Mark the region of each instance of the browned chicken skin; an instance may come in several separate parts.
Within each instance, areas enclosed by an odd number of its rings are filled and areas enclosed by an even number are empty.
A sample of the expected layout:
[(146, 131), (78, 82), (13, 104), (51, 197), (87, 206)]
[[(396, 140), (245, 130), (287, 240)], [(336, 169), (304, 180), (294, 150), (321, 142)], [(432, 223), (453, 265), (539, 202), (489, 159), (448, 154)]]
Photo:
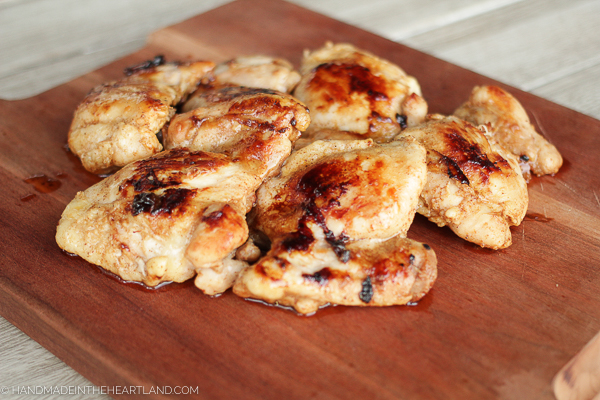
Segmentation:
[(239, 269), (246, 265), (232, 259), (234, 251), (246, 241), (248, 229), (244, 218), (254, 199), (253, 190), (257, 185), (256, 178), (246, 173), (240, 166), (223, 155), (180, 148), (161, 153), (150, 158), (131, 163), (113, 175), (77, 195), (64, 211), (58, 226), (56, 238), (60, 247), (108, 270), (128, 281), (139, 281), (153, 287), (164, 281), (182, 282), (194, 276), (197, 270), (209, 268), (219, 270)]
[(226, 154), (232, 159), (245, 163), (247, 170), (252, 169), (261, 180), (277, 172), (280, 166), (290, 153), (293, 144), (310, 123), (310, 118), (307, 108), (290, 95), (270, 90), (244, 87), (219, 87), (196, 95), (184, 104), (183, 110), (187, 112), (175, 116), (163, 134), (165, 148), (186, 147), (193, 149)]
[(83, 165), (88, 171), (99, 174), (112, 172), (129, 163), (157, 153), (162, 150), (162, 145), (156, 135), (175, 113), (174, 106), (195, 89), (203, 76), (214, 67), (214, 63), (201, 61), (189, 63), (170, 63), (155, 65), (151, 63), (129, 69), (129, 76), (121, 80), (101, 85), (93, 89), (76, 110), (68, 136), (69, 149), (80, 158)]
[(524, 174), (529, 172), (529, 167), (535, 175), (555, 174), (563, 163), (562, 157), (558, 150), (536, 131), (529, 119), (526, 112), (517, 99), (501, 88), (494, 86), (483, 86), (474, 88), (468, 101), (455, 111), (455, 115), (476, 125), (487, 125), (493, 140), (521, 159)]
[(403, 127), (416, 125), (422, 121), (427, 112), (427, 103), (422, 99), (419, 85), (415, 79), (393, 64), (348, 44), (335, 44), (327, 43), (323, 48), (305, 53), (301, 68), (302, 77), (293, 94), (311, 109), (311, 125), (307, 131), (309, 137), (312, 132), (328, 129), (340, 131), (347, 131), (380, 141), (387, 141), (400, 132)]
[(413, 219), (419, 194), (425, 182), (424, 148), (413, 140), (407, 140), (391, 145), (376, 145), (372, 140), (344, 141), (318, 141), (292, 154), (282, 169), (280, 175), (265, 182), (257, 192), (257, 202), (252, 214), (253, 226), (271, 238), (297, 231), (299, 222), (308, 211), (306, 207), (317, 207), (324, 223), (334, 236), (344, 235), (351, 240), (371, 238), (384, 239), (400, 234), (405, 236)]
[(420, 299), (430, 288), (436, 278), (436, 259), (432, 250), (404, 237), (414, 217), (419, 194), (426, 180), (425, 149), (413, 139), (408, 138), (391, 144), (377, 145), (371, 140), (345, 141), (318, 141), (292, 154), (282, 169), (280, 175), (264, 183), (257, 193), (257, 203), (251, 218), (253, 227), (268, 236), (273, 243), (270, 251), (258, 263), (243, 271), (234, 286), (234, 292), (241, 296), (294, 307), (299, 312), (305, 314), (315, 312), (320, 306), (330, 303), (338, 304), (379, 306), (401, 304)]
[(420, 197), (418, 212), (440, 226), (448, 225), (459, 237), (484, 247), (499, 249), (507, 247), (512, 243), (511, 238), (510, 226), (518, 225), (524, 217), (528, 206), (528, 196), (526, 183), (521, 173), (516, 157), (493, 142), (489, 142), (483, 132), (469, 123), (454, 117), (446, 117), (434, 115), (423, 125), (405, 130), (395, 140), (411, 136), (424, 145), (427, 150), (428, 179)]
[(243, 271), (233, 287), (234, 292), (241, 297), (260, 299), (269, 303), (292, 307), (301, 314), (311, 314), (323, 306), (330, 304), (357, 306), (380, 306), (401, 305), (420, 300), (431, 288), (437, 277), (437, 261), (434, 251), (428, 246), (400, 236), (396, 236), (383, 241), (373, 240), (363, 240), (350, 243), (344, 247), (348, 258), (344, 261), (325, 240), (316, 240), (299, 249), (290, 246), (290, 238), (280, 238), (276, 240), (268, 254), (256, 264)]

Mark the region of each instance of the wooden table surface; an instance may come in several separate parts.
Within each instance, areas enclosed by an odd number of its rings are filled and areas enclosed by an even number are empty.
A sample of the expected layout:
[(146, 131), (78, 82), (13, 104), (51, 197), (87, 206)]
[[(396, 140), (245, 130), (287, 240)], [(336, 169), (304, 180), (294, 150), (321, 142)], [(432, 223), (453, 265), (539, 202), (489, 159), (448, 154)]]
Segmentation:
[[(494, 1), (454, 0), (441, 2), (429, 0), (370, 0), (295, 0), (297, 4), (464, 67), (596, 118), (600, 118), (600, 33), (596, 24), (600, 16), (600, 2), (579, 0), (546, 1), (542, 0), (502, 0)], [(0, 98), (10, 100), (31, 96), (80, 76), (142, 47), (148, 34), (163, 27), (225, 3), (219, 0), (204, 2), (181, 0), (165, 3), (134, 1), (126, 3), (115, 1), (17, 1), (0, 1), (0, 52), (3, 61), (0, 66)], [(92, 384), (5, 320), (0, 317), (0, 387), (43, 386), (86, 386)], [(8, 398), (25, 399), (31, 396), (14, 394)], [(93, 393), (82, 398), (107, 398)], [(57, 398), (61, 395), (48, 395), (43, 398)]]

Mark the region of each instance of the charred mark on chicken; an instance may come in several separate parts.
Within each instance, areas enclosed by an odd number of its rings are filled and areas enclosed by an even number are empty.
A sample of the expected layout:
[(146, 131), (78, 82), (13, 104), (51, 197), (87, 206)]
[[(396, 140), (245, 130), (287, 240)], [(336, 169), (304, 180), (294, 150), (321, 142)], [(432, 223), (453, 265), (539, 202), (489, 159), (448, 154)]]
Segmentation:
[(468, 179), (458, 165), (458, 164), (448, 157), (444, 156), (441, 156), (441, 161), (446, 165), (447, 169), (448, 176), (452, 179), (459, 181), (460, 183), (469, 185), (470, 183)]
[(327, 226), (324, 213), (339, 205), (338, 199), (347, 191), (350, 181), (344, 181), (340, 165), (336, 163), (324, 163), (316, 166), (303, 175), (297, 185), (297, 190), (304, 195), (304, 200), (302, 205), (303, 213), (298, 224), (298, 230), (294, 242), (286, 244), (302, 243), (310, 245), (314, 240), (312, 233), (307, 224), (312, 221), (324, 231), (326, 241), (332, 248), (339, 260), (344, 263), (348, 262), (351, 255), (350, 251), (346, 249), (345, 245), (348, 241), (348, 237), (343, 234), (336, 236)]
[(315, 283), (321, 286), (326, 286), (329, 282), (334, 280), (341, 281), (351, 279), (349, 273), (345, 271), (335, 269), (331, 269), (326, 267), (312, 274), (302, 274), (302, 277), (307, 281), (311, 283)]
[(130, 67), (125, 68), (124, 72), (126, 76), (130, 76), (135, 73), (153, 68), (165, 64), (165, 57), (162, 55), (156, 55), (152, 60), (147, 60), (143, 62)]
[(329, 268), (324, 268), (319, 271), (318, 271), (311, 275), (312, 274), (302, 274), (303, 278), (311, 282), (317, 283), (321, 285), (326, 285), (332, 277), (333, 273), (332, 272)]
[(312, 221), (322, 229), (325, 235), (325, 239), (341, 262), (345, 263), (350, 260), (351, 252), (344, 246), (348, 241), (348, 237), (343, 234), (337, 237), (334, 234), (327, 226), (323, 214), (317, 209), (309, 204), (304, 208), (304, 212), (298, 224), (298, 230), (292, 233), (282, 242), (282, 246), (288, 251), (307, 251), (311, 245), (315, 240), (312, 232), (308, 226), (308, 222)]
[(133, 216), (137, 216), (141, 213), (148, 213), (154, 216), (164, 214), (171, 214), (176, 210), (183, 211), (182, 207), (188, 199), (194, 196), (194, 191), (189, 189), (168, 189), (161, 195), (149, 192), (145, 192), (136, 194), (131, 205), (131, 211)]
[(132, 214), (135, 216), (143, 212), (150, 212), (153, 208), (157, 200), (157, 196), (153, 193), (140, 193), (135, 196), (132, 205)]
[(364, 95), (369, 103), (372, 112), (369, 118), (369, 131), (373, 132), (377, 131), (377, 124), (393, 124), (399, 121), (394, 121), (392, 118), (383, 116), (378, 112), (373, 110), (381, 110), (380, 102), (390, 102), (389, 96), (385, 93), (389, 91), (389, 83), (383, 78), (375, 74), (368, 68), (357, 64), (333, 63), (323, 63), (313, 69), (313, 77), (309, 84), (318, 89), (318, 91), (323, 93), (323, 99), (324, 103), (347, 103), (351, 101), (353, 94)]
[(359, 65), (353, 64), (324, 63), (317, 66), (314, 70), (314, 77), (310, 84), (332, 89), (336, 86), (342, 85), (347, 86), (347, 90), (340, 91), (336, 90), (331, 91), (338, 96), (346, 97), (347, 94), (354, 93), (365, 93), (372, 101), (387, 101), (389, 99), (385, 92), (386, 83), (384, 79), (375, 75), (367, 68)]
[(498, 171), (500, 170), (477, 145), (470, 142), (457, 132), (452, 132), (446, 135), (453, 151), (453, 155), (456, 156), (451, 158), (459, 165), (468, 163), (476, 165), (490, 173), (494, 171)]
[(447, 145), (443, 155), (452, 160), (464, 175), (473, 177), (476, 173), (480, 178), (482, 183), (486, 183), (491, 175), (496, 172), (500, 172), (504, 168), (510, 169), (508, 162), (498, 154), (492, 153), (488, 154), (477, 144), (472, 142), (460, 133), (460, 128), (453, 122), (444, 133), (445, 139)]
[(398, 114), (397, 112), (396, 117), (396, 121), (399, 125), (402, 130), (407, 128), (408, 127), (407, 122), (407, 117), (406, 115)]
[(331, 231), (325, 227), (324, 231), (326, 236), (326, 240), (330, 245), (338, 258), (342, 263), (346, 263), (350, 260), (351, 254), (349, 250), (345, 246), (349, 239), (346, 235), (342, 234), (337, 237)]
[(367, 277), (362, 283), (362, 287), (360, 292), (359, 295), (360, 300), (364, 302), (365, 303), (369, 303), (371, 300), (373, 296), (374, 292), (373, 293), (373, 288), (370, 277)]
[(289, 252), (294, 251), (307, 251), (315, 240), (313, 236), (312, 232), (306, 224), (307, 223), (299, 222), (298, 230), (294, 232), (287, 236), (285, 240), (283, 240), (282, 245), (285, 250)]
[(178, 148), (137, 162), (135, 173), (132, 177), (124, 181), (119, 187), (119, 191), (125, 192), (131, 185), (136, 193), (148, 192), (180, 185), (183, 179), (191, 172), (198, 173), (206, 173), (214, 171), (229, 162), (225, 156), (216, 155), (200, 151), (192, 152), (185, 148)]

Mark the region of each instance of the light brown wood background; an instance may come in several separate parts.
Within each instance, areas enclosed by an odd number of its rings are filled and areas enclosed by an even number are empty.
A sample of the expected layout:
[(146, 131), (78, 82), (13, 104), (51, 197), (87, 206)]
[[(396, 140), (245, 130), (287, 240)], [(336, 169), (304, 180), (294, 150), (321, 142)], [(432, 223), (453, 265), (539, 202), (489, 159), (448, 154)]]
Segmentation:
[[(600, 18), (600, 2), (579, 0), (546, 1), (540, 0), (501, 0), (497, 1), (457, 0), (440, 1), (426, 0), (294, 0), (297, 4), (370, 31), (548, 99), (600, 119), (600, 31), (596, 25)], [(64, 0), (45, 1), (3, 0), (0, 4), (0, 98), (11, 100), (31, 96), (65, 82), (141, 48), (151, 32), (225, 3), (221, 0), (201, 1), (182, 0), (163, 2), (101, 0), (87, 2)], [(89, 382), (6, 321), (0, 317), (0, 386), (92, 385)], [(9, 398), (25, 399), (30, 397), (16, 395)], [(95, 394), (86, 398), (106, 398)]]

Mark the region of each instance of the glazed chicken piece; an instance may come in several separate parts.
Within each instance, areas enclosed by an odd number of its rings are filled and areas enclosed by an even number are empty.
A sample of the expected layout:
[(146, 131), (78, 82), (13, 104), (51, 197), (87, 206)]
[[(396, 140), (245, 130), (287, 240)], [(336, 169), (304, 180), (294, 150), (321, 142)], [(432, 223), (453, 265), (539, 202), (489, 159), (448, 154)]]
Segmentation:
[(377, 145), (372, 140), (340, 141), (318, 141), (291, 154), (278, 176), (265, 182), (258, 190), (256, 205), (250, 216), (252, 227), (272, 241), (271, 249), (258, 263), (243, 271), (234, 286), (234, 292), (241, 296), (293, 307), (300, 313), (309, 314), (326, 304), (378, 306), (401, 304), (420, 299), (429, 290), (436, 278), (436, 256), (429, 247), (405, 238), (408, 229), (414, 217), (419, 195), (426, 179), (425, 149), (411, 137), (391, 144)]
[(226, 154), (232, 159), (245, 163), (247, 171), (251, 169), (261, 180), (278, 172), (279, 167), (291, 152), (293, 143), (310, 124), (310, 118), (307, 108), (290, 95), (266, 89), (259, 89), (244, 87), (221, 87), (203, 93), (192, 98), (184, 104), (183, 110), (187, 112), (175, 116), (163, 133), (165, 148), (186, 147), (193, 149)]
[(371, 239), (385, 239), (399, 234), (405, 236), (413, 220), (420, 192), (426, 180), (425, 153), (423, 147), (412, 138), (391, 144), (377, 145), (371, 140), (344, 140), (318, 141), (294, 153), (288, 158), (279, 175), (265, 182), (258, 190), (256, 205), (250, 217), (254, 228), (272, 239), (298, 230), (298, 222), (310, 214), (320, 215), (330, 234), (336, 237), (342, 235), (350, 240)]
[[(78, 195), (65, 211), (58, 228), (57, 241), (62, 248), (119, 275), (126, 280), (139, 281), (151, 286), (167, 281), (181, 282), (196, 275), (195, 285), (208, 294), (221, 293), (230, 287), (240, 270), (247, 266), (246, 261), (256, 261), (257, 250), (248, 240), (248, 228), (245, 217), (254, 202), (255, 192), (266, 176), (275, 172), (289, 154), (295, 140), (310, 122), (306, 109), (289, 95), (273, 94), (250, 88), (229, 89), (212, 93), (203, 108), (179, 116), (172, 121), (165, 135), (168, 150), (153, 157), (130, 164), (106, 180)], [(173, 139), (181, 139), (176, 147)], [(177, 134), (169, 135), (172, 129)]]
[(126, 281), (138, 281), (152, 287), (167, 281), (181, 282), (191, 278), (198, 272), (208, 271), (208, 277), (202, 278), (214, 281), (209, 295), (228, 289), (238, 272), (248, 264), (233, 259), (236, 249), (246, 241), (249, 232), (244, 216), (253, 204), (255, 187), (261, 182), (252, 174), (248, 174), (241, 165), (223, 155), (185, 149), (174, 149), (130, 164), (97, 184), (78, 194), (66, 208), (58, 225), (56, 240), (61, 248), (105, 269), (119, 276)]
[(291, 63), (284, 59), (260, 55), (244, 56), (233, 59), (217, 65), (206, 80), (211, 86), (243, 86), (247, 87), (269, 89), (285, 93), (290, 93), (300, 80), (300, 74), (296, 71)]
[(427, 148), (427, 159), (428, 179), (419, 200), (419, 207), (417, 211), (439, 226), (447, 226), (460, 237), (483, 247), (498, 249), (507, 247), (512, 243), (510, 227), (520, 224), (525, 215), (528, 204), (527, 188), (516, 157), (493, 142), (489, 142), (482, 130), (459, 118), (434, 115), (425, 124), (404, 131), (394, 140), (402, 140), (406, 137), (412, 136)]
[(301, 67), (302, 78), (293, 94), (308, 106), (311, 112), (311, 125), (307, 131), (308, 137), (313, 132), (325, 129), (340, 131), (347, 131), (383, 142), (391, 139), (405, 127), (416, 125), (423, 121), (427, 113), (427, 104), (421, 96), (421, 91), (416, 79), (408, 75), (397, 66), (370, 53), (356, 48), (349, 44), (337, 44), (327, 43), (324, 47), (312, 52), (305, 52)]
[(562, 164), (562, 157), (556, 148), (537, 132), (531, 123), (526, 112), (517, 99), (501, 88), (494, 86), (483, 86), (474, 88), (468, 101), (458, 108), (453, 114), (476, 125), (487, 125), (493, 139), (513, 154), (520, 158), (522, 170), (526, 175), (530, 170), (538, 176), (557, 173)]
[(292, 238), (280, 238), (276, 240), (268, 254), (257, 263), (242, 272), (232, 288), (239, 297), (259, 299), (271, 304), (292, 307), (299, 313), (311, 315), (321, 307), (332, 304), (355, 306), (381, 306), (402, 305), (420, 300), (432, 287), (437, 277), (437, 262), (435, 254), (430, 247), (399, 235), (383, 241), (373, 240), (362, 240), (347, 244), (344, 248), (348, 255), (346, 261), (342, 260), (323, 236), (323, 231), (313, 225), (311, 231), (315, 240), (304, 246), (295, 246)]
[(68, 135), (68, 142), (70, 150), (79, 157), (86, 170), (98, 174), (110, 173), (131, 162), (150, 156), (162, 150), (162, 146), (156, 135), (175, 113), (175, 106), (190, 93), (194, 91), (204, 75), (214, 67), (214, 63), (201, 61), (188, 63), (164, 63), (164, 59), (157, 57), (156, 59), (126, 70), (127, 77), (121, 80), (100, 85), (91, 91), (76, 110)]

